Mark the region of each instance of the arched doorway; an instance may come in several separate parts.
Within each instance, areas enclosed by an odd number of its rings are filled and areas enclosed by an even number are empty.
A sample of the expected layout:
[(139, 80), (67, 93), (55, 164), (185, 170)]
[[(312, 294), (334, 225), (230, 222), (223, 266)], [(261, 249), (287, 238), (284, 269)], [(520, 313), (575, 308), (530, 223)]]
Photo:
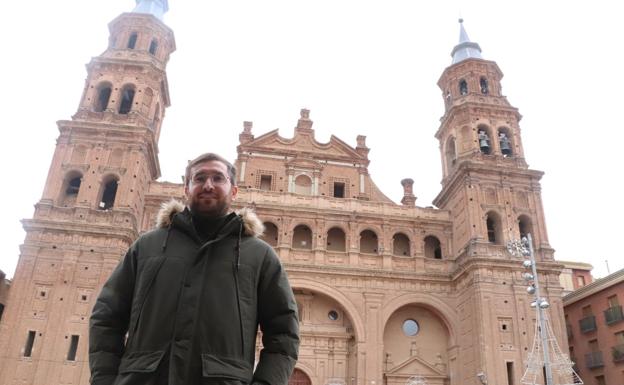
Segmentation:
[(289, 379), (288, 385), (311, 385), (311, 381), (309, 377), (302, 371), (299, 369), (295, 368), (290, 378)]

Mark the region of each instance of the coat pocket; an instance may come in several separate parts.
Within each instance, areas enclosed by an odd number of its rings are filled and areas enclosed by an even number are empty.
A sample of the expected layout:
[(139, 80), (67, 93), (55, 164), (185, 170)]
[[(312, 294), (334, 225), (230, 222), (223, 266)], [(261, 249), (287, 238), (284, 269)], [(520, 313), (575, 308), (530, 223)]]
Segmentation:
[(148, 373), (155, 372), (164, 355), (164, 351), (140, 351), (136, 352), (133, 352), (122, 358), (119, 368), (119, 374), (130, 373)]
[(213, 378), (234, 379), (242, 381), (246, 383), (250, 382), (253, 375), (253, 371), (251, 366), (247, 361), (236, 359), (237, 358), (222, 357), (211, 354), (202, 354), (202, 374), (204, 378)]

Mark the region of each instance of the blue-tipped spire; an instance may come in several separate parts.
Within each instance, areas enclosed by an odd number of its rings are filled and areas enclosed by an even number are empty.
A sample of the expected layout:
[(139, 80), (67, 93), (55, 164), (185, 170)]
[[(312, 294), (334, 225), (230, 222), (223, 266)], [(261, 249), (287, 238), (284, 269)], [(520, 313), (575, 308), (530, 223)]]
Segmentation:
[(168, 0), (136, 0), (137, 5), (132, 12), (139, 13), (143, 13), (150, 14), (162, 21), (164, 15), (168, 10)]
[(460, 25), (460, 29), (459, 44), (455, 46), (451, 53), (453, 59), (451, 64), (455, 64), (469, 58), (482, 58), (480, 46), (477, 43), (471, 42), (466, 31), (465, 30), (463, 24), (463, 19), (460, 18), (459, 21)]

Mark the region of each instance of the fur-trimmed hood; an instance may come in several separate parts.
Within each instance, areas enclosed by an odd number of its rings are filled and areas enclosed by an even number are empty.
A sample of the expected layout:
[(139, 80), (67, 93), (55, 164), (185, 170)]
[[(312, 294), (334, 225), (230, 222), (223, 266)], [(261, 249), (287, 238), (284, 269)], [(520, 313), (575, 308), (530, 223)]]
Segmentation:
[[(244, 233), (249, 236), (260, 237), (263, 233), (265, 228), (261, 220), (257, 216), (253, 209), (245, 207), (235, 211), (237, 215), (241, 218), (244, 224)], [(156, 225), (159, 228), (168, 228), (172, 222), (174, 215), (184, 211), (186, 207), (182, 202), (174, 199), (162, 204), (157, 216)]]

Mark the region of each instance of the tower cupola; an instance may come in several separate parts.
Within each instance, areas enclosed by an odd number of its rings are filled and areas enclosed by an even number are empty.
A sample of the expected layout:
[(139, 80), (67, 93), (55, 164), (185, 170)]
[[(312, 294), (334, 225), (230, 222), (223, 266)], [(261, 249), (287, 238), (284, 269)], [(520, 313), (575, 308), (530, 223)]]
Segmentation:
[(150, 14), (162, 21), (164, 15), (168, 10), (168, 0), (136, 0), (137, 5), (133, 11), (135, 13), (141, 13)]
[(469, 58), (476, 58), (481, 59), (481, 48), (477, 43), (470, 41), (467, 33), (463, 25), (463, 19), (459, 19), (460, 26), (460, 30), (459, 43), (452, 49), (451, 55), (453, 59), (452, 64), (458, 63)]

